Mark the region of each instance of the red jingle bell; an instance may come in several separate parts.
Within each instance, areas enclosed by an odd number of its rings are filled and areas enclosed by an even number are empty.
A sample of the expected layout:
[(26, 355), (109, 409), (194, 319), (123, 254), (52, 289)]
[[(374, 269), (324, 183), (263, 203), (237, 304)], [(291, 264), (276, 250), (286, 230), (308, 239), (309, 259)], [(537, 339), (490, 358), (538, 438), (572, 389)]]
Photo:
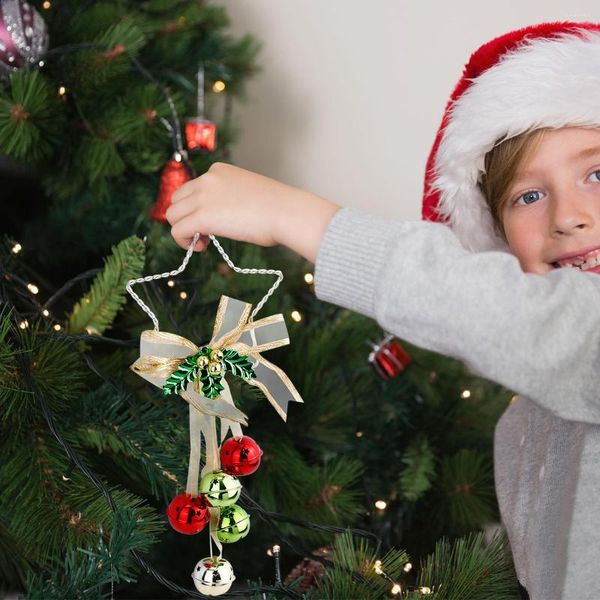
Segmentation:
[(180, 533), (188, 535), (193, 535), (202, 531), (211, 518), (208, 509), (208, 505), (204, 496), (198, 496), (194, 497), (187, 493), (183, 493), (178, 495), (172, 500), (167, 509), (167, 516), (170, 524), (174, 529)]
[(185, 133), (187, 146), (190, 152), (198, 152), (204, 150), (211, 152), (215, 150), (216, 144), (216, 124), (209, 120), (199, 117), (186, 120), (185, 129)]
[(220, 451), (220, 457), (222, 470), (230, 475), (243, 476), (252, 474), (257, 470), (260, 464), (261, 458), (263, 452), (257, 443), (250, 436), (228, 438), (222, 445)]
[(180, 188), (183, 184), (192, 179), (191, 173), (183, 155), (177, 152), (172, 159), (168, 161), (161, 174), (158, 194), (155, 204), (150, 213), (150, 219), (157, 221), (167, 223), (166, 214), (167, 209), (171, 206), (172, 200), (172, 196), (176, 190)]
[(384, 379), (397, 376), (405, 370), (412, 362), (412, 358), (397, 340), (393, 339), (393, 335), (387, 335), (379, 344), (372, 344), (373, 350), (369, 356), (369, 361), (373, 366), (378, 374)]

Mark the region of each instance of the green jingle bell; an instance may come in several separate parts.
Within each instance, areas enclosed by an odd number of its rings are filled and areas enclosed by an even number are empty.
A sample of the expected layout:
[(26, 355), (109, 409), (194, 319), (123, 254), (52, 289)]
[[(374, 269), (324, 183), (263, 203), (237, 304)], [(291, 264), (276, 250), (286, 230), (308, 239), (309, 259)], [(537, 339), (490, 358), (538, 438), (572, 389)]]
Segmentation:
[(199, 492), (204, 495), (212, 506), (219, 507), (226, 507), (235, 504), (241, 493), (241, 484), (237, 477), (223, 472), (214, 472), (206, 474), (201, 480), (199, 487)]
[(248, 533), (250, 529), (250, 516), (243, 508), (237, 505), (233, 505), (222, 508), (220, 512), (220, 516), (216, 531), (218, 539), (223, 543), (234, 543), (245, 537)]

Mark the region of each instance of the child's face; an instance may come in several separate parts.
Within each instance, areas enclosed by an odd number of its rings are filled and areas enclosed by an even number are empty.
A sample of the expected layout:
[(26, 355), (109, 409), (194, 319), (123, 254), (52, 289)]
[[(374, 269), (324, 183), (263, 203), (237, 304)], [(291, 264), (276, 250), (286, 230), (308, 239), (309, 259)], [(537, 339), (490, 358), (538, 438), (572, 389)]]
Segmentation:
[(598, 266), (593, 266), (594, 262), (589, 259), (595, 255), (594, 250), (600, 251), (600, 130), (574, 127), (567, 127), (549, 131), (544, 134), (537, 149), (528, 160), (521, 166), (511, 187), (509, 199), (502, 210), (502, 218), (509, 247), (520, 262), (522, 269), (526, 272), (542, 274), (556, 268), (559, 261), (569, 259), (577, 265), (583, 262), (574, 257), (589, 254), (586, 258), (592, 264), (583, 264), (582, 269), (600, 273), (600, 255)]

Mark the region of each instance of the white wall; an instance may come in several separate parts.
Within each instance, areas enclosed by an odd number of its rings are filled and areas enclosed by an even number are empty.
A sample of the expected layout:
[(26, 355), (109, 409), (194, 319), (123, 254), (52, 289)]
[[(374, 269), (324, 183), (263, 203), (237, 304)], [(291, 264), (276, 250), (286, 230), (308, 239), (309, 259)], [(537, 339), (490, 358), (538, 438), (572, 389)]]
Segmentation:
[(249, 85), (246, 104), (237, 103), (233, 115), (243, 134), (233, 153), (233, 160), (240, 166), (318, 193), (340, 204), (364, 208), (382, 215), (419, 220), (425, 163), (447, 101), (471, 53), (481, 44), (513, 29), (543, 21), (568, 20), (600, 20), (600, 5), (594, 0), (505, 0), (501, 2), (483, 2), (479, 0), (428, 1), (404, 0), (377, 0), (359, 2), (344, 0), (215, 0), (215, 4), (225, 5), (231, 18), (233, 34), (254, 33), (264, 44), (259, 60), (263, 70)]

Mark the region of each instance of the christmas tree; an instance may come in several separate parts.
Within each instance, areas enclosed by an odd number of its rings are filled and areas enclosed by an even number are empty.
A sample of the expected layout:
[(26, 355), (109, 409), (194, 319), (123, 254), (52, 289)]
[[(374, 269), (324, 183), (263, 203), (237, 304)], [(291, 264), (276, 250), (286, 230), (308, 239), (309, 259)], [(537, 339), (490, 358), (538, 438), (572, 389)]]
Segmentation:
[[(244, 98), (244, 82), (259, 71), (259, 42), (249, 35), (237, 40), (228, 35), (226, 11), (207, 2), (171, 0), (89, 2), (0, 0), (0, 30), (13, 41), (0, 54), (0, 141), (4, 228), (0, 258), (0, 430), (3, 460), (0, 465), (0, 568), (2, 589), (35, 598), (196, 596), (189, 573), (208, 552), (208, 532), (183, 536), (168, 525), (165, 507), (185, 489), (190, 446), (187, 404), (177, 391), (167, 395), (128, 368), (139, 358), (141, 332), (152, 329), (151, 319), (126, 293), (127, 283), (144, 275), (173, 272), (184, 260), (163, 219), (175, 187), (219, 161), (230, 161), (229, 150), (244, 126), (234, 124), (234, 100)], [(138, 284), (135, 291), (166, 330), (202, 347), (209, 341), (222, 295), (256, 305), (275, 280), (270, 276), (238, 274), (231, 266), (281, 270), (286, 277), (261, 310), (260, 317), (283, 314), (292, 344), (268, 351), (268, 360), (281, 368), (299, 391), (305, 403), (290, 403), (285, 423), (239, 364), (228, 379), (236, 407), (249, 417), (245, 430), (263, 450), (258, 470), (244, 480), (239, 504), (250, 516), (253, 528), (240, 542), (225, 544), (224, 555), (236, 571), (230, 595), (259, 598), (515, 598), (516, 581), (503, 535), (486, 540), (481, 528), (498, 520), (492, 469), (492, 431), (512, 395), (509, 391), (470, 375), (462, 364), (386, 336), (372, 320), (314, 299), (311, 265), (278, 248), (264, 248), (224, 241), (222, 254), (214, 248), (192, 257), (183, 273)], [(185, 385), (200, 376), (191, 362)]]

